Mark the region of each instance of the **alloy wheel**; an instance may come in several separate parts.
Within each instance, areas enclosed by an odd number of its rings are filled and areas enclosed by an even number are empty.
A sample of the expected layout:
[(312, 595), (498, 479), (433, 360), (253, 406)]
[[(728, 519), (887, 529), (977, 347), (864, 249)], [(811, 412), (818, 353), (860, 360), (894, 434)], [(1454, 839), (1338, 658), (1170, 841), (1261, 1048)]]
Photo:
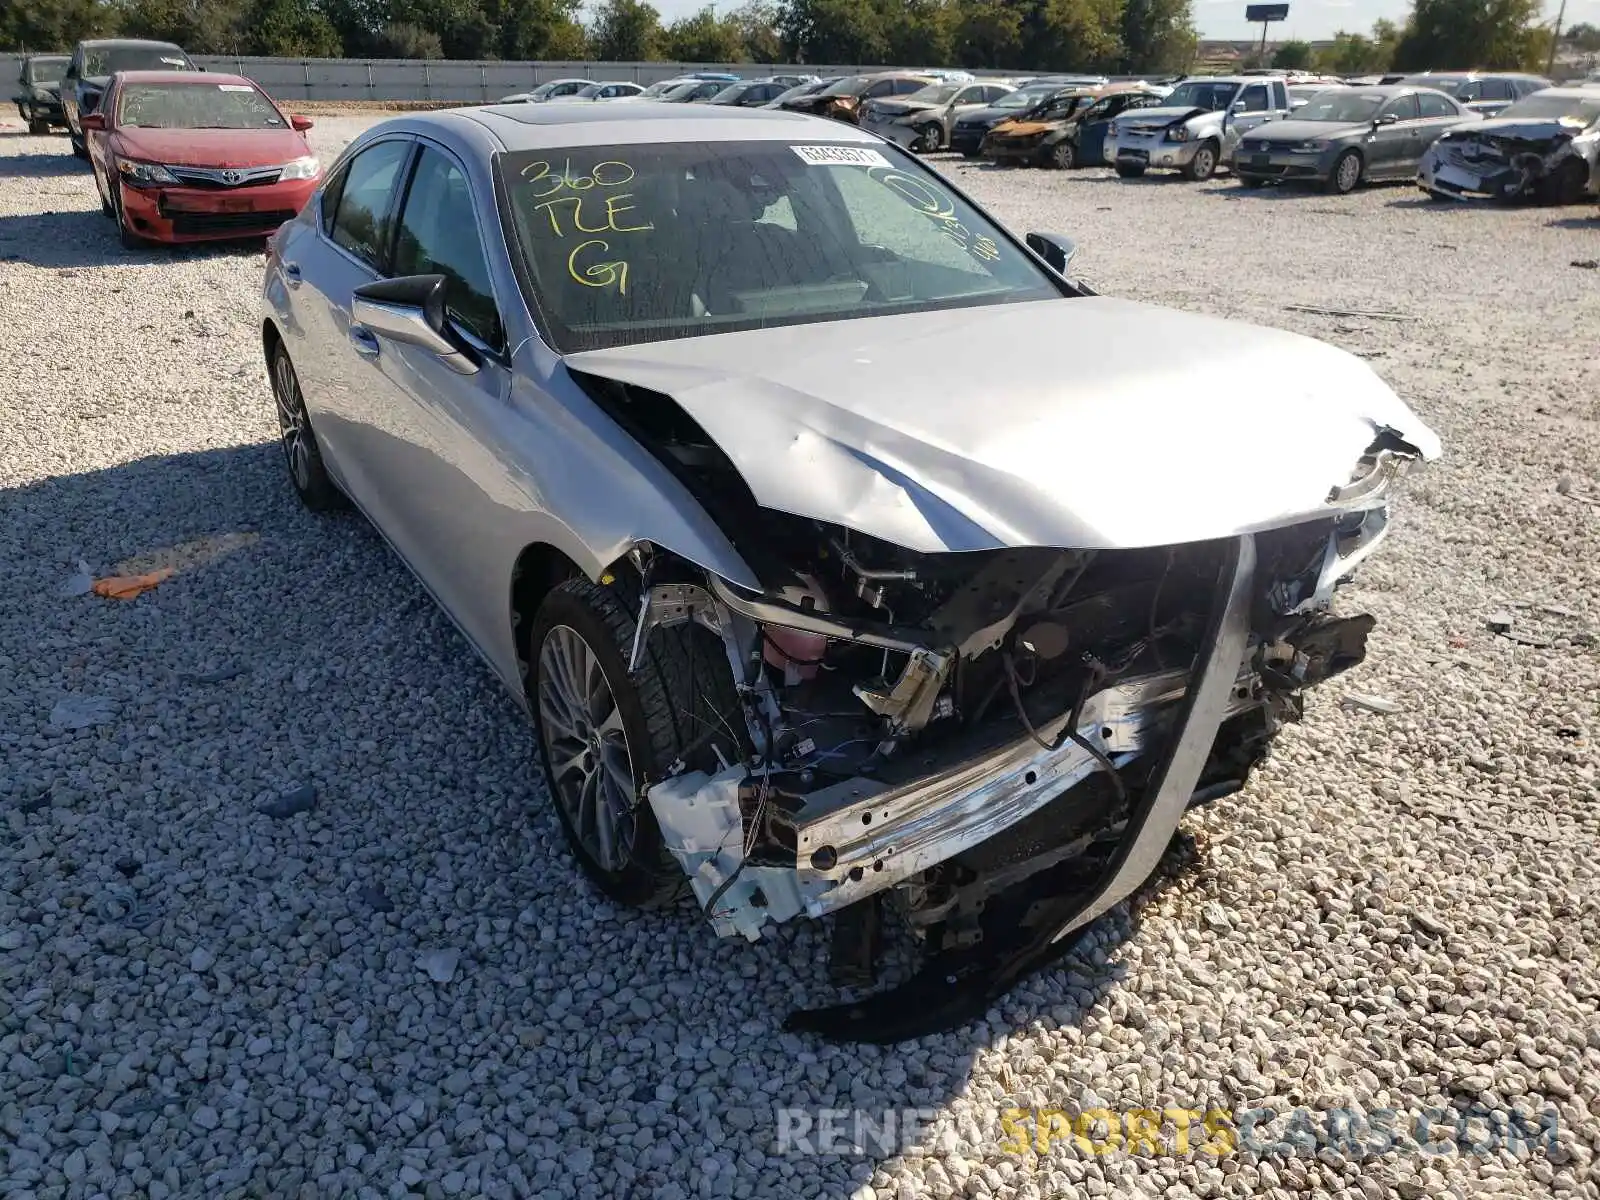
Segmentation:
[(1354, 189), (1359, 180), (1361, 165), (1359, 159), (1353, 155), (1348, 155), (1340, 161), (1338, 168), (1338, 186), (1340, 191), (1348, 193)]
[(552, 788), (585, 852), (606, 871), (618, 871), (630, 861), (635, 834), (634, 810), (637, 800), (631, 758), (619, 707), (596, 654), (578, 631), (567, 625), (555, 625), (547, 632), (539, 653), (538, 698), (540, 728), (550, 769)]
[(310, 435), (303, 399), (293, 367), (287, 355), (279, 353), (274, 363), (274, 391), (280, 428), (280, 435), (288, 466), (296, 486), (304, 491), (311, 487), (311, 452)]

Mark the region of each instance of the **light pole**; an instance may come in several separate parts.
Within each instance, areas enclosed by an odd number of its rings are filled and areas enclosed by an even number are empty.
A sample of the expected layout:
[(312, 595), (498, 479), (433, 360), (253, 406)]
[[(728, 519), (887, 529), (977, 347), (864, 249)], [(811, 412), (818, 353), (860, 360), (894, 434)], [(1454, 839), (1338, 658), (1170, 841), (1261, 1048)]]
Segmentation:
[(1553, 66), (1564, 20), (1566, 0), (1561, 0), (1552, 35), (1546, 66), (1546, 76), (1550, 76), (1553, 71)]

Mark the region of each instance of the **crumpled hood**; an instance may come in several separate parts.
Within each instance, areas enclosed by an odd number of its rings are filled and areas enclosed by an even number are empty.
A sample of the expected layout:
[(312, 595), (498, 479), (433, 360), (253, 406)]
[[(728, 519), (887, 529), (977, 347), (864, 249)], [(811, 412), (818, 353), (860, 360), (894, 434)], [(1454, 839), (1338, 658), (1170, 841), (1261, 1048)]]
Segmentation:
[(1046, 131), (1061, 124), (1060, 122), (1026, 121), (1008, 120), (995, 125), (990, 132), (997, 137), (1011, 137), (1028, 136)]
[(1557, 118), (1539, 119), (1517, 118), (1490, 118), (1450, 130), (1452, 141), (1504, 139), (1546, 142), (1562, 137), (1576, 137), (1584, 131), (1585, 125), (1580, 121)]
[(292, 129), (166, 129), (121, 127), (116, 133), (126, 156), (171, 165), (234, 168), (278, 165), (309, 154), (308, 144), (300, 133)]
[(917, 112), (924, 112), (932, 110), (940, 106), (923, 101), (912, 101), (904, 99), (897, 100), (874, 100), (870, 102), (874, 110), (886, 116), (897, 116)]
[(1121, 126), (1140, 127), (1163, 127), (1182, 122), (1215, 110), (1209, 110), (1197, 107), (1179, 107), (1162, 107), (1138, 109), (1116, 118), (1116, 123)]
[[(568, 367), (668, 394), (721, 446), (764, 507), (841, 525), (924, 553), (1030, 545), (1078, 548), (1125, 548), (1202, 540), (1277, 526), (1322, 513), (1330, 488), (1344, 484), (1381, 429), (1390, 429), (1429, 459), (1441, 452), (1438, 439), (1359, 357), (1301, 335), (1103, 296), (994, 305), (701, 336), (569, 355)], [(952, 356), (955, 344), (982, 350)]]

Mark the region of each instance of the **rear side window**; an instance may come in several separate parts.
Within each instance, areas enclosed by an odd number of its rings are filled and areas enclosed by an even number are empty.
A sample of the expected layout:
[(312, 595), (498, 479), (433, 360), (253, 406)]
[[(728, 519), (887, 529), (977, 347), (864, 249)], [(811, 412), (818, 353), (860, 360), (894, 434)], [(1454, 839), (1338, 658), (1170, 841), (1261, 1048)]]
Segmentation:
[(1458, 115), (1455, 106), (1446, 98), (1440, 95), (1425, 93), (1418, 93), (1417, 98), (1420, 108), (1421, 117), (1425, 119), (1434, 118), (1450, 117)]
[(383, 141), (361, 151), (346, 168), (329, 234), (332, 241), (368, 264), (377, 267), (381, 264), (384, 248), (389, 242), (391, 200), (398, 173), (412, 145), (406, 141)]
[(469, 184), (463, 169), (447, 155), (424, 145), (419, 156), (400, 219), (393, 268), (395, 276), (442, 274), (447, 278), (446, 307), (448, 317), (487, 346), (498, 349), (504, 340), (480, 237)]

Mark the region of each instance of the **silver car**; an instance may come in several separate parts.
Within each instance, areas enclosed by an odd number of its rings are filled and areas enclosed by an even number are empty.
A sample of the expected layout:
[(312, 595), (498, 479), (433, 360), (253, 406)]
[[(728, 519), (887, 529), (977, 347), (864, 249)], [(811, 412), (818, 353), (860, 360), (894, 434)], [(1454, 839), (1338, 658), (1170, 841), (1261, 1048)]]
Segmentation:
[(833, 915), (840, 979), (871, 979), (881, 904), (927, 944), (927, 966), (895, 991), (792, 1019), (830, 1036), (893, 1041), (968, 1018), (1149, 877), (1188, 806), (1238, 790), (1308, 688), (1362, 660), (1372, 617), (1334, 613), (1335, 588), (1384, 538), (1393, 480), (1440, 449), (1437, 438), (1359, 357), (1302, 336), (1098, 295), (1070, 278), (1071, 244), (1056, 235), (1016, 237), (914, 157), (844, 123), (724, 106), (509, 105), (402, 116), (378, 125), (347, 148), (303, 212), (273, 235), (265, 275), (262, 334), (292, 486), (313, 510), (353, 503), (374, 523), (535, 722), (542, 769), (573, 855), (599, 890), (627, 904), (658, 905), (690, 892), (716, 933), (754, 938), (778, 922)]

